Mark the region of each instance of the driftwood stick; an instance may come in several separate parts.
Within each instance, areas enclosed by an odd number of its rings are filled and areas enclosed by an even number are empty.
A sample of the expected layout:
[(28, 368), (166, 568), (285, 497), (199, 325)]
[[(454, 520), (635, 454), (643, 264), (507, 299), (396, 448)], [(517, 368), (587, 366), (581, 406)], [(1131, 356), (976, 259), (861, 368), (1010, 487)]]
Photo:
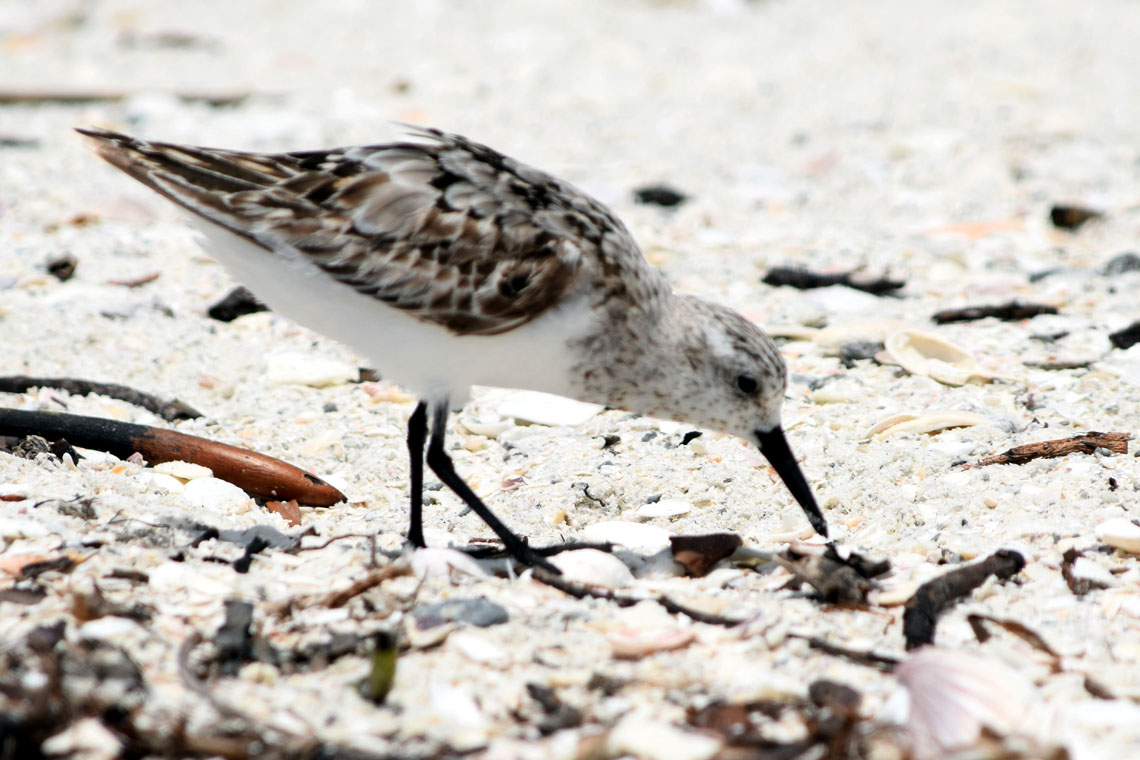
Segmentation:
[(185, 403), (178, 400), (167, 401), (150, 394), (119, 384), (97, 382), (74, 378), (49, 378), (21, 376), (0, 377), (0, 392), (11, 393), (23, 393), (32, 388), (38, 387), (60, 389), (72, 395), (81, 395), (94, 394), (116, 399), (146, 409), (168, 421), (174, 421), (202, 417), (200, 413)]
[(1023, 464), (1036, 459), (1061, 457), (1073, 453), (1092, 454), (1097, 448), (1103, 448), (1118, 454), (1126, 454), (1130, 437), (1128, 433), (1112, 433), (1091, 432), (1069, 438), (1046, 441), (1014, 447), (1000, 454), (980, 460), (972, 464), (960, 465), (960, 469), (966, 469), (997, 464)]
[(745, 621), (741, 619), (735, 619), (699, 611), (673, 601), (664, 595), (641, 598), (620, 595), (608, 590), (572, 581), (560, 576), (556, 576), (537, 567), (534, 572), (534, 579), (551, 586), (577, 599), (593, 598), (612, 602), (621, 607), (629, 607), (644, 601), (655, 601), (672, 614), (683, 614), (697, 622), (726, 627), (733, 627)]
[[(45, 88), (14, 88), (8, 87), (0, 89), (0, 104), (73, 104), (111, 102), (120, 102), (137, 93), (132, 91), (119, 89)], [(239, 104), (250, 97), (253, 93), (245, 91), (181, 91), (173, 93), (174, 97), (185, 102), (204, 102), (212, 106), (227, 106)]]
[(1043, 314), (1058, 314), (1058, 309), (1051, 305), (1012, 301), (1001, 305), (977, 306), (943, 310), (932, 315), (931, 319), (938, 324), (973, 321), (991, 317), (1006, 321), (1018, 321), (1031, 318)]
[(934, 578), (921, 585), (907, 602), (903, 617), (903, 631), (908, 651), (921, 646), (933, 643), (939, 616), (984, 583), (992, 575), (1001, 580), (1006, 580), (1020, 572), (1025, 566), (1024, 556), (1012, 549), (999, 549), (993, 554), (978, 562), (955, 569)]
[(64, 438), (72, 445), (105, 451), (124, 459), (138, 451), (151, 464), (172, 461), (192, 462), (209, 468), (216, 477), (230, 482), (254, 496), (278, 500), (294, 499), (307, 506), (327, 507), (345, 500), (342, 493), (316, 476), (278, 459), (206, 439), (163, 429), (92, 417), (59, 413), (0, 409), (0, 435), (25, 437), (35, 435), (51, 440)]

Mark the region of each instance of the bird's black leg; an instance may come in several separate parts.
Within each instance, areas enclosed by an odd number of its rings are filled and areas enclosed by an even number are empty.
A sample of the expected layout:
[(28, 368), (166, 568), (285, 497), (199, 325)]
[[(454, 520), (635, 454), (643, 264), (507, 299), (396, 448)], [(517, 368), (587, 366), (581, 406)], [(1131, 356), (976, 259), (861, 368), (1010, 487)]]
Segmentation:
[(422, 524), (423, 482), (424, 447), (427, 432), (426, 403), (421, 400), (410, 417), (408, 423), (407, 443), (410, 461), (410, 523), (407, 540), (416, 548), (426, 547)]
[(494, 515), (491, 511), (456, 473), (451, 459), (444, 449), (446, 423), (449, 410), (446, 400), (434, 406), (431, 437), (428, 447), (426, 461), (431, 470), (482, 519), (503, 542), (504, 546), (511, 556), (525, 564), (539, 567), (556, 574), (560, 574), (559, 570), (539, 555)]

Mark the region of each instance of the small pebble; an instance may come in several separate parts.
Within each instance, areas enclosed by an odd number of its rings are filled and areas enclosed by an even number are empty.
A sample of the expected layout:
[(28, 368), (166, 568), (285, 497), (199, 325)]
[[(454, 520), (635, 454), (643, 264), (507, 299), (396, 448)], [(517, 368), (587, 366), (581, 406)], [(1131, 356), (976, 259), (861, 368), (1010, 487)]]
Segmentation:
[(639, 204), (656, 205), (668, 208), (676, 207), (687, 200), (688, 196), (664, 184), (641, 186), (634, 191), (634, 198)]
[(486, 627), (507, 622), (510, 616), (505, 608), (496, 603), (483, 598), (459, 598), (418, 606), (411, 612), (419, 629), (424, 630), (450, 622), (465, 622), (478, 627)]
[(880, 342), (870, 341), (851, 341), (842, 344), (839, 348), (839, 357), (843, 364), (849, 368), (853, 367), (856, 361), (863, 360), (872, 359), (883, 347)]

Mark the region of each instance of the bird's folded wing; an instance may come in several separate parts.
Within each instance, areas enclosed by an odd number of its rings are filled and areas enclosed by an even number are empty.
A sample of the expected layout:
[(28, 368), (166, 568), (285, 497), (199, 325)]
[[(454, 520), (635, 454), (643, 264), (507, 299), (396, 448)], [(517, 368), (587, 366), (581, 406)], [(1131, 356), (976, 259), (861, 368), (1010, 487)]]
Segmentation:
[(618, 290), (639, 282), (664, 289), (663, 279), (646, 264), (625, 228), (606, 208), (571, 186), (463, 137), (424, 129), (417, 132), (428, 143), (401, 143), (287, 154), (256, 154), (144, 141), (104, 130), (79, 130), (92, 138), (101, 157), (176, 203), (274, 253), (303, 256), (332, 277), (368, 295), (460, 334), (496, 334), (515, 328), (546, 312), (588, 277), (600, 277), (605, 288)]

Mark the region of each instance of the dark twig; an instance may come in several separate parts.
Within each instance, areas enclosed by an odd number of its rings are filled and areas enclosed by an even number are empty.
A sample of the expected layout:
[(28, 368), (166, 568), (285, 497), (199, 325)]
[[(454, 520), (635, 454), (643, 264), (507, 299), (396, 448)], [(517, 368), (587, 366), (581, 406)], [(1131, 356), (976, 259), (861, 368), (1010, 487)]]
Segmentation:
[[(0, 104), (75, 104), (125, 101), (136, 93), (127, 90), (97, 89), (65, 89), (35, 88), (31, 89), (8, 88), (0, 90)], [(238, 105), (251, 96), (251, 92), (226, 92), (184, 91), (172, 93), (174, 97), (184, 102), (204, 102), (214, 107)]]
[[(593, 549), (611, 554), (613, 550), (613, 543), (567, 542), (544, 547), (533, 547), (532, 550), (538, 555), (544, 557), (554, 556), (563, 552), (587, 549)], [(484, 560), (506, 558), (511, 556), (497, 539), (486, 539), (489, 543), (485, 545), (463, 547), (459, 550), (475, 559)], [(473, 542), (480, 542), (484, 539), (474, 538)]]
[(995, 617), (978, 613), (967, 615), (967, 621), (979, 642), (983, 643), (990, 638), (991, 634), (985, 628), (986, 623), (997, 625), (1026, 642), (1035, 649), (1042, 652), (1051, 658), (1051, 664), (1054, 672), (1062, 672), (1061, 655), (1037, 632), (1017, 620)]
[(318, 606), (337, 608), (345, 605), (353, 598), (379, 585), (386, 580), (411, 574), (409, 568), (402, 564), (392, 564), (353, 583), (349, 587), (330, 593), (324, 597), (313, 602)]
[(620, 607), (629, 607), (645, 601), (655, 601), (671, 613), (685, 615), (697, 622), (728, 627), (739, 625), (743, 620), (701, 612), (675, 602), (664, 596), (640, 598), (619, 595), (614, 592), (577, 583), (536, 568), (534, 572), (534, 578), (578, 599), (591, 598), (613, 602)]
[(923, 584), (907, 602), (903, 618), (903, 628), (907, 651), (933, 642), (938, 616), (970, 593), (992, 575), (1004, 580), (1020, 572), (1026, 562), (1020, 553), (1007, 549), (1001, 549), (979, 562), (950, 571)]
[(32, 388), (55, 388), (77, 396), (94, 394), (116, 399), (145, 409), (169, 421), (199, 418), (202, 414), (180, 400), (167, 401), (150, 394), (119, 384), (97, 382), (74, 378), (51, 378), (20, 376), (0, 377), (0, 392), (11, 393), (23, 393)]
[(931, 319), (938, 324), (973, 321), (991, 317), (1004, 321), (1018, 321), (1045, 314), (1058, 314), (1058, 309), (1054, 306), (1042, 304), (1024, 303), (1015, 300), (1001, 305), (997, 305), (966, 307), (939, 311), (932, 315)]
[(841, 657), (857, 664), (874, 668), (883, 672), (893, 672), (902, 661), (900, 657), (853, 649), (830, 643), (818, 637), (794, 633), (789, 633), (789, 637), (805, 640), (811, 649), (816, 649), (830, 655)]
[(788, 286), (803, 290), (842, 285), (878, 296), (891, 295), (905, 286), (905, 282), (892, 280), (886, 277), (874, 278), (859, 275), (855, 272), (835, 273), (819, 273), (796, 267), (776, 267), (769, 270), (761, 281), (773, 287)]

